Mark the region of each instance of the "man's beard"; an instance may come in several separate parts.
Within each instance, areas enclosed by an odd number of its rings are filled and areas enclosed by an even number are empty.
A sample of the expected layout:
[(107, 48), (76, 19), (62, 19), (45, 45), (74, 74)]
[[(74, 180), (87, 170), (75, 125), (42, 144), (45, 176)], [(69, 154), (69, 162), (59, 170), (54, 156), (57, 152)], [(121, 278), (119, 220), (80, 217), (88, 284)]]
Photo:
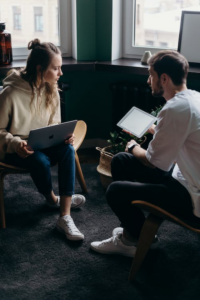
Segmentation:
[(153, 91), (152, 89), (152, 95), (155, 97), (162, 97), (164, 93), (164, 91), (160, 83), (160, 80), (157, 84), (157, 86), (156, 90)]

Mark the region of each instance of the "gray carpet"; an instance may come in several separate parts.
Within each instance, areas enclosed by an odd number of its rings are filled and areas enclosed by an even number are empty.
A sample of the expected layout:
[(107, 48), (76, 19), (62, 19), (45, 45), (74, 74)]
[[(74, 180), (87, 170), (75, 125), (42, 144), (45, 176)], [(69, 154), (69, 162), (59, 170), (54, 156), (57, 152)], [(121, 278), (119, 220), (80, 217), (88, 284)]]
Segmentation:
[[(63, 299), (93, 299), (98, 300), (117, 299), (131, 299), (138, 300), (147, 299), (194, 300), (199, 299), (200, 289), (200, 236), (168, 222), (164, 222), (159, 231), (159, 237), (160, 241), (158, 249), (149, 252), (138, 274), (137, 279), (134, 285), (127, 281), (132, 259), (127, 257), (101, 255), (90, 250), (89, 246), (92, 241), (110, 237), (113, 228), (120, 224), (106, 203), (105, 194), (96, 171), (96, 165), (82, 165), (82, 167), (88, 189), (87, 202), (83, 208), (71, 212), (77, 226), (85, 235), (85, 239), (82, 243), (66, 241), (65, 236), (56, 231), (55, 224), (59, 214), (57, 210), (47, 207), (43, 198), (36, 190), (29, 175), (11, 175), (5, 178), (5, 190), (4, 188), (7, 230), (0, 230), (0, 300)], [(57, 191), (57, 170), (53, 167), (52, 174), (55, 191)], [(78, 183), (76, 183), (76, 193), (81, 192)]]

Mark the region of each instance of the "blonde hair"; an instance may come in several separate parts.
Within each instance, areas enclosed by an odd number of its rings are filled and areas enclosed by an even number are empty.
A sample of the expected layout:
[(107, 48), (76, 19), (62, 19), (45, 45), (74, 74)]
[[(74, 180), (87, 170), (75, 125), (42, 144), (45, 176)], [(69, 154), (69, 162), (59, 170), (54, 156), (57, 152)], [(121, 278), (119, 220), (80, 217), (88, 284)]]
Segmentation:
[[(32, 97), (30, 107), (33, 102), (34, 96), (34, 89), (37, 89), (37, 93), (39, 98), (41, 97), (41, 93), (43, 88), (45, 88), (46, 102), (46, 106), (51, 112), (55, 111), (57, 104), (57, 97), (54, 96), (58, 90), (58, 86), (54, 85), (53, 86), (46, 82), (44, 82), (44, 74), (48, 68), (54, 55), (59, 54), (61, 55), (61, 52), (58, 47), (51, 43), (40, 43), (40, 39), (34, 39), (28, 43), (28, 49), (31, 50), (27, 60), (26, 67), (20, 71), (20, 75), (22, 79), (26, 80), (29, 84), (32, 90)], [(41, 70), (39, 81), (39, 86), (37, 86), (38, 82), (38, 76), (37, 67), (39, 64), (41, 68), (40, 72)], [(38, 111), (41, 104), (39, 101), (38, 106)]]

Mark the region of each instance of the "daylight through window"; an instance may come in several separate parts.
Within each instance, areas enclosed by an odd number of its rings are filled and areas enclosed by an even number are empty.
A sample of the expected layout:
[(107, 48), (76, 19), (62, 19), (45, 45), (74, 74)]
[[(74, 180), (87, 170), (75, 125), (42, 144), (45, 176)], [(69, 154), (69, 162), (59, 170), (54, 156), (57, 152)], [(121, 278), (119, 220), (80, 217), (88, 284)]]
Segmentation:
[(133, 33), (132, 46), (166, 48), (177, 49), (180, 24), (182, 10), (200, 11), (200, 0), (166, 0), (168, 1), (160, 0), (135, 0), (135, 7), (133, 4), (133, 16), (135, 13), (135, 18), (133, 18)]
[(49, 41), (59, 46), (60, 42), (59, 27), (59, 11), (58, 13), (59, 0), (18, 0), (14, 0), (10, 1), (6, 0), (0, 0), (1, 20), (6, 22), (6, 29), (11, 33), (12, 37), (12, 44), (13, 48), (27, 48), (28, 42), (35, 38), (39, 38), (42, 42)]

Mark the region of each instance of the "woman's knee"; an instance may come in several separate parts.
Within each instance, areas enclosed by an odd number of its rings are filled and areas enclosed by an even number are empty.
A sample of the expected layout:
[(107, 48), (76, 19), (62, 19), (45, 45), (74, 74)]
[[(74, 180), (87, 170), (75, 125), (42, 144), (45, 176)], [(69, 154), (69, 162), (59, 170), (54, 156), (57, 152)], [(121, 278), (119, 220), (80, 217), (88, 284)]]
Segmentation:
[(66, 156), (71, 158), (72, 159), (76, 158), (75, 157), (75, 151), (74, 147), (70, 144), (65, 144), (63, 145), (62, 145), (60, 149), (60, 153), (62, 157)]

